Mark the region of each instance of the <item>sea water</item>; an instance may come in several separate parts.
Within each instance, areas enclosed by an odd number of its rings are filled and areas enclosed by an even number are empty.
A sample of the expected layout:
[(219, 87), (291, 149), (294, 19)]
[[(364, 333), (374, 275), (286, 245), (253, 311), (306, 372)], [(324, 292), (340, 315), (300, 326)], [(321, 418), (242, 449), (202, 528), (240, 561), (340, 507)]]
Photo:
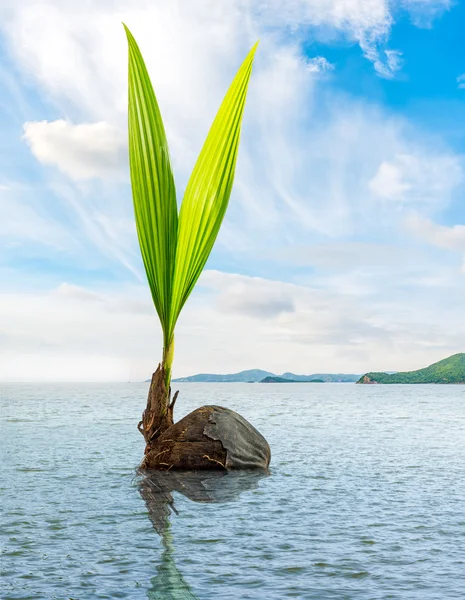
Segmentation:
[(182, 384), (175, 414), (178, 419), (202, 404), (221, 404), (242, 413), (268, 439), (273, 454), (269, 476), (246, 474), (156, 475), (151, 478), (136, 476), (136, 468), (143, 454), (144, 442), (136, 427), (144, 407), (148, 384), (1, 384), (2, 522), (1, 537), (2, 599), (45, 599), (82, 600), (102, 598), (157, 599), (338, 599), (358, 600), (393, 599), (444, 600), (465, 598), (465, 386), (318, 384)]

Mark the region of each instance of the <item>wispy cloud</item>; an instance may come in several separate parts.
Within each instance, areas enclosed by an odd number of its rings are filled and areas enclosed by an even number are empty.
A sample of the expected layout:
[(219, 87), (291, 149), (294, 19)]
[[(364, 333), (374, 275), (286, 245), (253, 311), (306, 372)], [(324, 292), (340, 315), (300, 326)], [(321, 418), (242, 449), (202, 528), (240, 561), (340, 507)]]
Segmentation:
[(307, 70), (311, 73), (320, 73), (334, 70), (335, 65), (329, 62), (326, 58), (321, 56), (316, 57), (312, 58), (307, 61)]
[(396, 74), (402, 67), (402, 51), (385, 49), (379, 47), (371, 41), (365, 42), (367, 41), (362, 40), (361, 45), (366, 57), (372, 62), (375, 70), (378, 74), (380, 76), (387, 79), (391, 79), (395, 78)]
[(451, 9), (455, 0), (401, 0), (400, 5), (404, 8), (409, 11), (413, 22), (417, 27), (430, 28), (435, 20)]

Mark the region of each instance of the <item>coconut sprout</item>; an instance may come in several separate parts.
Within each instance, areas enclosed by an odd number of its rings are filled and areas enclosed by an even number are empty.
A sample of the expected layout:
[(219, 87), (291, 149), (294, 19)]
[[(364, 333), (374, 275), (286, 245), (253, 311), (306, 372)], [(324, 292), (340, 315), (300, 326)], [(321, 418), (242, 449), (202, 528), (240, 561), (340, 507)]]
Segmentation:
[(129, 50), (128, 110), (130, 172), (137, 233), (144, 265), (154, 304), (160, 321), (163, 334), (163, 346), (161, 363), (152, 378), (147, 405), (138, 427), (147, 442), (146, 453), (157, 438), (173, 424), (173, 409), (176, 396), (170, 401), (170, 387), (174, 348), (174, 334), (177, 320), (205, 265), (215, 242), (228, 205), (235, 173), (244, 107), (257, 44), (252, 48), (237, 72), (221, 104), (190, 177), (178, 212), (175, 184), (164, 126), (157, 101), (143, 57), (133, 36), (125, 25)]

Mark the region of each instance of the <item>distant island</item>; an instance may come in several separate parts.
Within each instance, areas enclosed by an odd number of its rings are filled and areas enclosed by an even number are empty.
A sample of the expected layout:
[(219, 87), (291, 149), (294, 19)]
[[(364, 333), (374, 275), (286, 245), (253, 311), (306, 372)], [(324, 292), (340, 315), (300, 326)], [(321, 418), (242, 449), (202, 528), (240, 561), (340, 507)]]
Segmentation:
[(323, 379), (311, 379), (303, 381), (304, 380), (288, 379), (283, 377), (273, 376), (268, 376), (259, 382), (261, 383), (303, 383), (324, 383)]
[[(355, 383), (360, 378), (360, 374), (326, 374), (298, 375), (288, 372), (281, 375), (259, 369), (251, 369), (232, 374), (198, 374), (182, 378), (172, 379), (173, 382), (232, 382), (257, 383), (261, 382), (265, 379), (270, 378), (277, 380), (281, 379), (281, 382), (348, 382)], [(264, 383), (271, 383), (270, 380)], [(273, 381), (274, 384), (280, 381)]]
[(426, 368), (408, 372), (387, 371), (383, 372), (369, 372), (361, 376), (357, 374), (335, 374), (321, 373), (306, 375), (300, 375), (290, 372), (286, 372), (281, 375), (259, 369), (252, 369), (230, 374), (209, 374), (203, 373), (181, 378), (173, 379), (175, 383), (187, 382), (192, 383), (220, 383), (224, 382), (253, 383), (294, 383), (298, 382), (321, 383), (336, 383), (383, 384), (465, 384), (465, 353), (459, 353), (433, 364)]
[(373, 372), (367, 373), (360, 378), (356, 383), (363, 384), (465, 384), (465, 353), (458, 353), (433, 364), (428, 367), (414, 371), (405, 372), (401, 372), (390, 374), (383, 372)]

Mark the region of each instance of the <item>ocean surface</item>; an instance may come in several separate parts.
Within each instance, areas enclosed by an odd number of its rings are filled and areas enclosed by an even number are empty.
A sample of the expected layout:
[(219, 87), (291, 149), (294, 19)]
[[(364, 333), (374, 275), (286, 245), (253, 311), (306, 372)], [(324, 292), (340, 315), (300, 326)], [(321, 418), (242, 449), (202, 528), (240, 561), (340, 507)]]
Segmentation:
[(136, 469), (145, 445), (136, 427), (145, 404), (148, 384), (1, 384), (1, 398), (1, 599), (79, 600), (113, 598), (172, 600), (286, 599), (351, 600), (399, 599), (440, 600), (465, 599), (465, 386), (359, 386), (351, 384), (179, 384), (176, 419), (202, 404), (220, 404), (241, 412), (268, 439), (272, 451), (271, 474), (179, 475), (174, 474), (137, 477)]

